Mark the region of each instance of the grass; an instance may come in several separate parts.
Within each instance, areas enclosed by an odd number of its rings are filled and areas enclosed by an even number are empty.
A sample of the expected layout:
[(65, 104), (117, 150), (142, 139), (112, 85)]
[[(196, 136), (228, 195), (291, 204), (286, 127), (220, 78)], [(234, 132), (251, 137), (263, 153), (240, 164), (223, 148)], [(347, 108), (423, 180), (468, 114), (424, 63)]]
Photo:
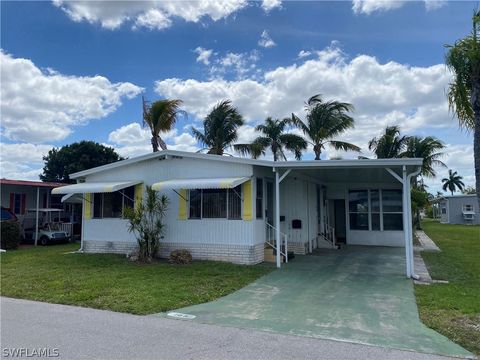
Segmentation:
[(434, 284), (427, 286), (417, 285), (415, 289), (420, 316), (423, 322), (428, 326), (448, 337), (474, 353), (480, 356), (480, 226), (453, 225), (441, 224), (436, 221), (428, 220), (421, 224), (428, 236), (439, 246), (442, 251), (438, 253), (432, 252), (421, 252), (432, 278), (436, 280), (448, 280), (449, 284)]
[(124, 255), (104, 254), (65, 254), (79, 248), (78, 244), (69, 244), (43, 247), (33, 247), (2, 253), (0, 275), (1, 284), (0, 295), (9, 297), (80, 306), (137, 314), (148, 314), (162, 312), (217, 299), (245, 286), (261, 276), (273, 270), (273, 266), (264, 265), (246, 266), (210, 261), (196, 261), (188, 265), (173, 265), (164, 260), (148, 264), (141, 264), (128, 261)]

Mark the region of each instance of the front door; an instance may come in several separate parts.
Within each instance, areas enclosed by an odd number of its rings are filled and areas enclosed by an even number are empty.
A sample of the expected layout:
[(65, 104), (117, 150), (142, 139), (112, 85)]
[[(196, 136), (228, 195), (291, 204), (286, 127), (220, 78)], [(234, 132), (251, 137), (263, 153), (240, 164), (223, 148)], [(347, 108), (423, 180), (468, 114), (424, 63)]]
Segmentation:
[(271, 181), (267, 181), (266, 184), (266, 201), (265, 214), (266, 220), (269, 224), (274, 225), (274, 201), (273, 196), (274, 193), (273, 188), (273, 184)]
[(345, 203), (345, 199), (339, 199), (334, 201), (334, 225), (336, 238), (337, 242), (342, 243), (346, 243), (346, 226)]

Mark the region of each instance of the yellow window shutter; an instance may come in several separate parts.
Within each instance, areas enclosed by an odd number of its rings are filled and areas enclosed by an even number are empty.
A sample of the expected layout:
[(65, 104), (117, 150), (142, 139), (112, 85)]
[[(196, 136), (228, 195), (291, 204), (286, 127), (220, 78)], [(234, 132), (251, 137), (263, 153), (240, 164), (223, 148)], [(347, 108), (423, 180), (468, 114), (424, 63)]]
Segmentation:
[(182, 189), (179, 191), (179, 195), (181, 196), (178, 196), (179, 202), (179, 220), (186, 220), (187, 218), (187, 198), (188, 194), (186, 189)]
[(245, 220), (249, 221), (253, 219), (253, 215), (252, 188), (252, 181), (250, 180), (242, 184), (243, 200), (244, 198), (243, 205), (243, 220)]
[(84, 214), (84, 219), (87, 220), (92, 218), (91, 210), (92, 204), (92, 197), (90, 193), (85, 193), (84, 196), (83, 208)]
[(135, 208), (140, 204), (142, 203), (143, 199), (143, 184), (136, 184), (134, 190), (134, 204)]

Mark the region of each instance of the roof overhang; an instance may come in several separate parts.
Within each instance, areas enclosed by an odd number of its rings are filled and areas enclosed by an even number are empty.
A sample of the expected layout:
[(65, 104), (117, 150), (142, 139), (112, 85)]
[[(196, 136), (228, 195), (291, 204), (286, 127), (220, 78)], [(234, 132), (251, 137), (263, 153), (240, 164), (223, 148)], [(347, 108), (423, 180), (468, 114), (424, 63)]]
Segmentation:
[(55, 188), (52, 190), (52, 194), (72, 194), (95, 193), (109, 193), (121, 190), (125, 188), (139, 184), (142, 181), (123, 181), (121, 182), (87, 182), (74, 184)]
[(152, 184), (152, 189), (158, 191), (170, 190), (185, 189), (225, 189), (234, 188), (239, 185), (249, 180), (249, 177), (236, 177), (232, 178), (208, 178), (186, 179), (176, 179), (163, 181)]

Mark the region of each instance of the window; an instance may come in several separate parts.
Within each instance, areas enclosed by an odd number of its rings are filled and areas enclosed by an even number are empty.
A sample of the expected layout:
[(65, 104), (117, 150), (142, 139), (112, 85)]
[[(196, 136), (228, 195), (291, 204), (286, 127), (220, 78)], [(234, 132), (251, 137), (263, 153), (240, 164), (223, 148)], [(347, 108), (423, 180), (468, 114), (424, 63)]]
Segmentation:
[(441, 213), (444, 214), (448, 213), (447, 212), (446, 207), (442, 207), (441, 209)]
[(257, 178), (256, 185), (256, 218), (259, 219), (263, 219), (263, 179), (259, 178)]
[(190, 190), (189, 213), (189, 218), (192, 219), (201, 219), (201, 194), (202, 194), (201, 190)]
[(464, 204), (463, 207), (463, 211), (466, 212), (471, 212), (475, 211), (473, 209), (473, 205), (471, 204)]
[(382, 196), (383, 218), (383, 230), (403, 230), (403, 219), (402, 196), (402, 190), (382, 190)]
[(15, 214), (25, 214), (26, 208), (26, 194), (12, 193), (10, 193), (10, 210)]
[(369, 218), (368, 194), (367, 190), (358, 190), (354, 191), (349, 191), (349, 201), (350, 223), (350, 228), (353, 230), (369, 230), (369, 223), (368, 216)]
[(394, 230), (403, 230), (403, 217), (402, 194), (402, 190), (382, 190), (374, 189), (372, 190), (355, 190), (349, 191), (349, 217), (351, 230), (369, 230), (373, 231)]
[(381, 206), (380, 201), (379, 190), (372, 190), (370, 191), (371, 213), (371, 230), (375, 230), (377, 231), (381, 229), (381, 225), (380, 218), (381, 218), (380, 207)]
[(116, 192), (108, 193), (95, 193), (93, 199), (93, 218), (121, 218), (123, 214), (123, 209), (134, 206), (134, 187), (132, 186)]
[(238, 186), (233, 189), (217, 189), (189, 190), (189, 219), (216, 218), (241, 219), (241, 186)]

